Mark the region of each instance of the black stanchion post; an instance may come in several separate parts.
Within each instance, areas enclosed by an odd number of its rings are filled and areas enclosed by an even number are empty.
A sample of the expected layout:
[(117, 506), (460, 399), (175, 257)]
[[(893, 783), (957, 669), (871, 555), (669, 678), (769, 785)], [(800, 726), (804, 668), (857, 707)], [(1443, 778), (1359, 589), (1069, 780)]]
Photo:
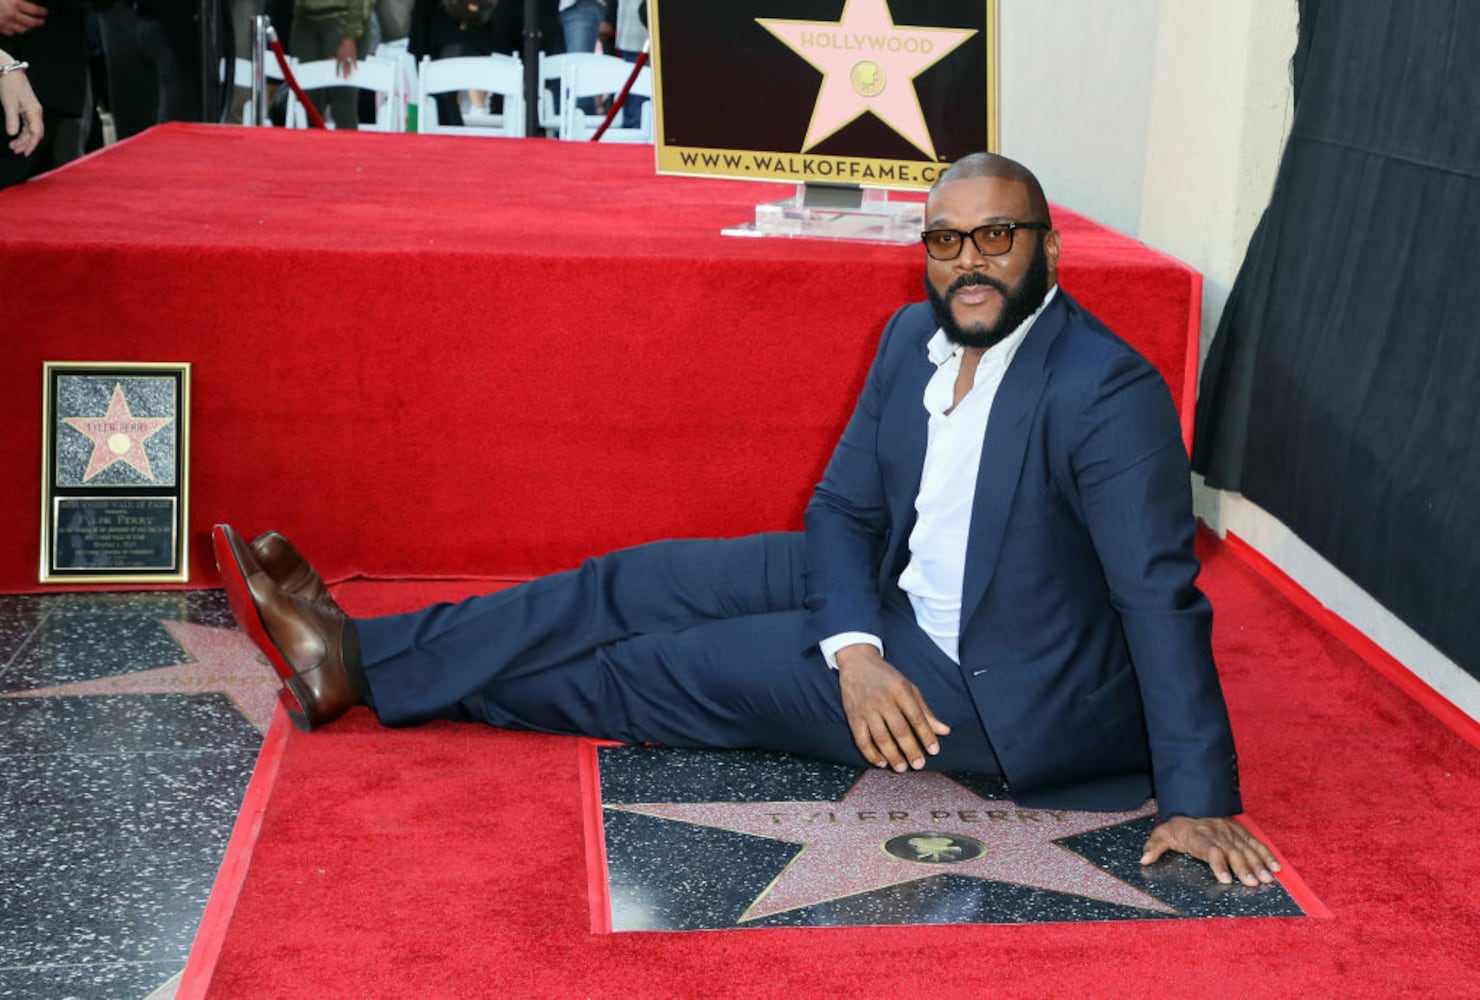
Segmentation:
[[(218, 0), (200, 0), (198, 7), (199, 40), (200, 52), (201, 120), (208, 122), (219, 121), (222, 89), (219, 67), (221, 57), (219, 9)], [(229, 58), (227, 63), (229, 76), (230, 62)]]
[(524, 0), (523, 58), (524, 68), (525, 119), (526, 137), (539, 135), (539, 95), (541, 83), (539, 73), (540, 30), (537, 0)]

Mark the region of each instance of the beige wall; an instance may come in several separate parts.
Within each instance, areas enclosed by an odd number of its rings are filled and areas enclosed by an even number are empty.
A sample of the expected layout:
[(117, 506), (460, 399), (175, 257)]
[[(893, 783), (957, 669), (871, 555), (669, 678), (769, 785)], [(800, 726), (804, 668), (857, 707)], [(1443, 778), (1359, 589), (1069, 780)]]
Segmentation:
[[(1206, 352), (1253, 231), (1269, 197), (1292, 112), (1290, 66), (1297, 30), (1296, 0), (998, 0), (1001, 24), (1001, 150), (1035, 169), (1050, 199), (1131, 235), (1190, 264), (1204, 275), (1202, 355)], [(1430, 646), (1310, 549), (1274, 518), (1242, 497), (1198, 485), (1197, 513), (1219, 533), (1233, 532), (1245, 539), (1327, 606), (1360, 629), (1470, 716), (1480, 720), (1480, 683)]]
[(1000, 26), (999, 73), (1001, 84), (999, 150), (1033, 168), (1051, 199), (1120, 231), (1135, 235), (1139, 226), (1152, 95), (1159, 0), (998, 0)]

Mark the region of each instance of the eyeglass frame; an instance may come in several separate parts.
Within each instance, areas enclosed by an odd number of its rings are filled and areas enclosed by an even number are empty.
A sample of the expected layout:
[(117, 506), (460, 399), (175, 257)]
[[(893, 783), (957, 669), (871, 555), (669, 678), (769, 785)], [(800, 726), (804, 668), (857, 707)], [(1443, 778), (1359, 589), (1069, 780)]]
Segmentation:
[[(1040, 221), (1029, 222), (998, 222), (986, 223), (971, 230), (961, 230), (948, 227), (942, 227), (921, 231), (920, 238), (930, 259), (938, 261), (947, 262), (958, 259), (968, 238), (982, 257), (1002, 256), (1011, 252), (1015, 243), (1015, 234), (1018, 229), (1039, 230), (1052, 230), (1052, 223)], [(976, 237), (976, 233), (984, 229), (1003, 229), (1007, 229), (1009, 234), (1007, 246), (1001, 251), (990, 253), (983, 249)], [(949, 257), (938, 257), (930, 250), (929, 237), (934, 234), (951, 232), (962, 238), (958, 244), (956, 253)]]

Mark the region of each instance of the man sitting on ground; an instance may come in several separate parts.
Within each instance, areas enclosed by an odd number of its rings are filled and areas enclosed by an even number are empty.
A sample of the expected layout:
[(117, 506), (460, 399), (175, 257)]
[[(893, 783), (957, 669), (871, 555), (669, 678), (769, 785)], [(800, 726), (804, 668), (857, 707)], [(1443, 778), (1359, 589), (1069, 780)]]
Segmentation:
[(388, 726), (443, 719), (680, 747), (772, 749), (852, 764), (998, 773), (1021, 805), (1097, 810), (1132, 810), (1154, 792), (1161, 813), (1141, 862), (1175, 849), (1205, 860), (1221, 882), (1268, 883), (1279, 864), (1233, 816), (1241, 811), (1234, 744), (1211, 652), (1211, 607), (1197, 588), (1189, 475), (1176, 412), (1156, 370), (1055, 285), (1060, 242), (1036, 177), (1004, 156), (975, 153), (944, 172), (926, 201), (926, 302), (903, 307), (887, 325), (857, 406), (807, 509), (805, 532), (658, 542), (591, 559), (578, 568), (475, 599), (407, 614), (351, 621), (335, 606), (317, 573), (280, 534), (266, 533), (249, 546), (226, 524), (214, 531), (218, 561), (236, 619), (268, 656), (298, 707), (294, 721), (313, 729), (364, 703)]

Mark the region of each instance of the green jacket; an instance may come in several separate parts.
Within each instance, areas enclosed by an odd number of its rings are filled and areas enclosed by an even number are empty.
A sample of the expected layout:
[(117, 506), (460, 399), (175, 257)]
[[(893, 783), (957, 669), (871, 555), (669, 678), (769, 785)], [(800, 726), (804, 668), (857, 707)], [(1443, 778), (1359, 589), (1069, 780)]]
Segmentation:
[(295, 0), (294, 12), (296, 16), (318, 21), (329, 21), (337, 25), (336, 33), (342, 38), (363, 39), (368, 29), (369, 19), (375, 0)]

